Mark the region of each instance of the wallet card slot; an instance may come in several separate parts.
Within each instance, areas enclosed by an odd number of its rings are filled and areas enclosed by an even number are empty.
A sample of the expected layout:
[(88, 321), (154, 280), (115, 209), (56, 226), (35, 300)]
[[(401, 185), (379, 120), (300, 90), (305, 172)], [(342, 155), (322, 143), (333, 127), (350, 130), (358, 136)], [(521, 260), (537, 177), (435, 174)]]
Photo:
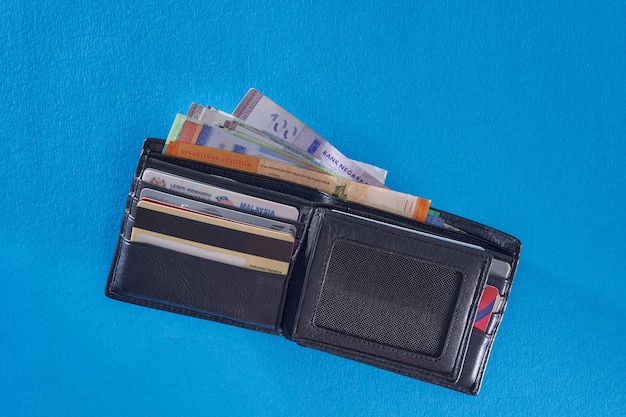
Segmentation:
[(491, 257), (488, 253), (459, 244), (455, 244), (335, 211), (319, 209), (315, 212), (309, 237), (310, 256), (303, 292), (293, 337), (298, 343), (328, 346), (328, 350), (352, 351), (358, 360), (380, 364), (380, 358), (404, 368), (435, 375), (450, 382), (458, 378), (471, 331), (472, 321), (486, 280)]
[(107, 295), (135, 303), (161, 309), (249, 327), (278, 334), (285, 286), (288, 276), (279, 275), (252, 270), (193, 256), (146, 243), (133, 242), (120, 238), (117, 261), (112, 269), (107, 289)]
[(497, 277), (490, 275), (488, 279), (487, 284), (493, 286), (498, 289), (498, 291), (501, 296), (505, 296), (507, 294), (510, 287), (510, 281)]
[(502, 313), (500, 312), (498, 313), (494, 313), (491, 318), (486, 330), (485, 334), (490, 335), (491, 335), (495, 334), (496, 330), (499, 325), (502, 318)]
[(492, 343), (494, 338), (493, 335), (483, 333), (478, 330), (473, 329), (468, 349), (466, 353), (466, 357), (456, 388), (468, 393), (476, 395), (480, 389), (480, 385), (487, 361)]

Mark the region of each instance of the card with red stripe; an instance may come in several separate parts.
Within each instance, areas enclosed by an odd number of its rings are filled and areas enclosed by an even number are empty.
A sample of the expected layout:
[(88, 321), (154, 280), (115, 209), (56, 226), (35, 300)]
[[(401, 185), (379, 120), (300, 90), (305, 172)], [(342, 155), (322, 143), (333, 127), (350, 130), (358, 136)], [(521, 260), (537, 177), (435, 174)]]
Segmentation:
[(501, 298), (498, 290), (496, 287), (488, 285), (484, 290), (479, 304), (478, 309), (474, 323), (474, 328), (484, 333), (486, 333), (493, 312), (499, 308)]

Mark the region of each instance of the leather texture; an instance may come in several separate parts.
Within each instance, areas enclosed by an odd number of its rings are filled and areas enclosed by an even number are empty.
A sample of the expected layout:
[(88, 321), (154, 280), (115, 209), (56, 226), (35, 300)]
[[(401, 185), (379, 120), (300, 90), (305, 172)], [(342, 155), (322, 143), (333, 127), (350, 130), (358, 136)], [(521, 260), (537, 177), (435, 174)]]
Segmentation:
[[(365, 206), (346, 202), (316, 190), (278, 180), (161, 155), (164, 140), (148, 139), (144, 145), (128, 198), (117, 245), (105, 291), (107, 296), (128, 302), (280, 335), (301, 345), (321, 350), (471, 394), (478, 394), (492, 346), (506, 306), (521, 249), (520, 240), (499, 231), (445, 212), (440, 215), (450, 224), (467, 232), (461, 233), (404, 218)], [(216, 186), (293, 206), (299, 209), (299, 219), (292, 222), (297, 230), (295, 248), (286, 277), (241, 268), (130, 240), (139, 193), (146, 185), (141, 180), (141, 173), (148, 168), (157, 169)], [(364, 248), (374, 267), (382, 262), (403, 263), (412, 268), (414, 264), (428, 272), (431, 266), (455, 281), (440, 291), (437, 280), (423, 271), (413, 282), (412, 270), (403, 269), (400, 277), (373, 267), (361, 269), (364, 279), (376, 285), (360, 286), (357, 274), (347, 285), (338, 273), (332, 273), (329, 259), (339, 253), (337, 242), (347, 242), (345, 247)], [(473, 321), (485, 285), (497, 286), (503, 300), (486, 333), (473, 329)], [(492, 277), (488, 272), (494, 258), (511, 264), (511, 272), (507, 278)], [(410, 341), (410, 330), (405, 336), (403, 323), (416, 326), (426, 336)], [(432, 237), (433, 235), (484, 248), (480, 250)], [(334, 264), (341, 267), (341, 260), (351, 261), (345, 250)], [(358, 321), (365, 313), (376, 320)], [(382, 310), (379, 318), (372, 309)], [(436, 326), (439, 331), (427, 336)]]

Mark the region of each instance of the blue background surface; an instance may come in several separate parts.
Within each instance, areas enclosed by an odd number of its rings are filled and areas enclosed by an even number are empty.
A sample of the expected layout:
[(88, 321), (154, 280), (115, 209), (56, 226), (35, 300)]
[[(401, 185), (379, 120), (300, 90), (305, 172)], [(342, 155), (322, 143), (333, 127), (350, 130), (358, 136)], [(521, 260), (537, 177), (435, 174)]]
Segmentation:
[[(626, 415), (626, 275), (625, 271), (626, 195), (626, 8), (624, 2), (502, 2), (468, 5), (463, 2), (210, 1), (205, 3), (85, 1), (42, 2), (9, 0), (0, 4), (0, 109), (2, 158), (0, 252), (0, 415), (398, 415)], [(196, 100), (231, 112), (250, 86), (258, 88), (322, 134), (348, 156), (389, 169), (388, 186), (432, 199), (434, 206), (498, 228), (521, 239), (524, 249), (507, 313), (497, 338), (480, 396), (472, 397), (303, 347), (282, 338), (110, 300), (103, 293), (126, 197), (144, 137), (165, 137), (175, 114)]]

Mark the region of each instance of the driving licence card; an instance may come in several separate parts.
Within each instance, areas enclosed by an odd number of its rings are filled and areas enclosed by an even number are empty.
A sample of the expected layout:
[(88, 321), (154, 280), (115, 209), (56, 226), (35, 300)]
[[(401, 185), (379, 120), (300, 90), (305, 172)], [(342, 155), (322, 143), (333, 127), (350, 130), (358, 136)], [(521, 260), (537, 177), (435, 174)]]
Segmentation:
[(258, 214), (290, 220), (298, 221), (299, 210), (295, 207), (247, 195), (202, 183), (183, 177), (149, 168), (144, 170), (141, 179), (143, 181), (164, 189), (175, 191), (196, 198), (226, 206), (236, 207), (245, 211)]

